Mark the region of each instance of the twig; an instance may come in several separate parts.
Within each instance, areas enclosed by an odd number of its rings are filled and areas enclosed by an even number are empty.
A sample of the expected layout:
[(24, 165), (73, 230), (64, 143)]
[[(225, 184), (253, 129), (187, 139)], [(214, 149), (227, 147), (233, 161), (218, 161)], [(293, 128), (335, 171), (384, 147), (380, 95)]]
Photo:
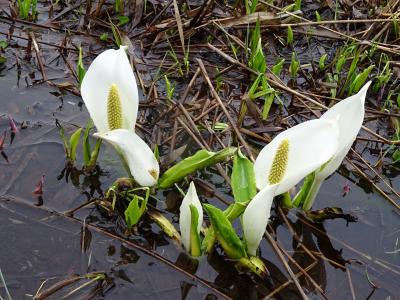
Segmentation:
[(254, 161), (254, 158), (250, 149), (246, 141), (244, 140), (240, 131), (237, 127), (234, 121), (230, 115), (211, 82), (208, 75), (203, 63), (201, 59), (196, 58), (204, 77), (214, 97), (217, 101), (228, 120), (230, 124), (235, 132), (237, 136), (237, 137), (244, 147), (250, 159)]

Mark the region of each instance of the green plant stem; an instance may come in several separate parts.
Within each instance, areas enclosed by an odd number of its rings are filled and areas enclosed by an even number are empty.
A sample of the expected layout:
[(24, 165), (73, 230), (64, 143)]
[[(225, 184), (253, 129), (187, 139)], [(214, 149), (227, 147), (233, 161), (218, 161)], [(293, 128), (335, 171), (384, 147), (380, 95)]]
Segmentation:
[(302, 205), (303, 210), (310, 210), (313, 204), (321, 186), (323, 182), (323, 180), (315, 178)]
[(291, 197), (289, 192), (286, 192), (282, 194), (282, 203), (283, 207), (288, 208), (292, 208), (293, 206)]

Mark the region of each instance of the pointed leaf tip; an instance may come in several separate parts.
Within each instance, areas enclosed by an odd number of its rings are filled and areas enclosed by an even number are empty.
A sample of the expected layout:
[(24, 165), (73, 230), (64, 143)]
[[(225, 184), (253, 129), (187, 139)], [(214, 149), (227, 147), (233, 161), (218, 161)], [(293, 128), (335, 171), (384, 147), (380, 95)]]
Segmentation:
[(239, 259), (247, 256), (244, 246), (242, 242), (237, 235), (232, 225), (223, 212), (219, 209), (209, 204), (203, 204), (204, 208), (209, 216), (211, 223), (216, 233), (218, 240), (228, 257), (232, 259)]

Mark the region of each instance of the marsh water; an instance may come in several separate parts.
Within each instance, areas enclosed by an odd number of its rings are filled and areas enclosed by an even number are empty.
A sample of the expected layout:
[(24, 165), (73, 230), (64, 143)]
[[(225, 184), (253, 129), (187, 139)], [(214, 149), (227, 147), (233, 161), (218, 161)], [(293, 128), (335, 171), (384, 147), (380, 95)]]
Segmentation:
[[(195, 261), (186, 256), (182, 248), (169, 238), (154, 224), (147, 220), (136, 234), (125, 235), (120, 218), (108, 215), (93, 205), (79, 209), (73, 214), (65, 213), (101, 196), (116, 178), (125, 173), (111, 147), (104, 145), (99, 162), (102, 171), (89, 176), (64, 170), (66, 163), (63, 146), (56, 120), (70, 133), (79, 126), (84, 126), (89, 116), (79, 96), (45, 82), (33, 61), (24, 59), (26, 40), (15, 38), (6, 53), (7, 59), (0, 72), (0, 133), (7, 131), (4, 154), (0, 159), (0, 268), (12, 299), (31, 299), (43, 284), (45, 288), (76, 276), (99, 272), (106, 275), (106, 280), (82, 286), (82, 280), (66, 284), (49, 298), (60, 299), (69, 292), (81, 286), (70, 298), (81, 299), (92, 297), (99, 299), (261, 299), (267, 297), (278, 299), (302, 299), (284, 267), (266, 240), (261, 243), (261, 255), (271, 275), (263, 281), (250, 273), (237, 271), (232, 263), (219, 251)], [(343, 167), (324, 184), (313, 208), (339, 207), (358, 220), (352, 223), (340, 218), (314, 224), (296, 210), (288, 211), (287, 218), (290, 228), (283, 223), (277, 210), (273, 215), (271, 226), (275, 230), (278, 244), (289, 257), (289, 265), (295, 270), (294, 262), (302, 266), (329, 299), (398, 299), (400, 292), (400, 246), (398, 241), (400, 233), (400, 218), (398, 210), (362, 177)], [(182, 196), (172, 189), (157, 193), (158, 200), (151, 204), (164, 212), (177, 226), (177, 206)], [(48, 79), (63, 85), (72, 79), (66, 75), (66, 66), (54, 59), (55, 51), (45, 48)], [(222, 184), (223, 180), (214, 168), (199, 173), (199, 177), (221, 188), (215, 192), (231, 200), (230, 191)], [(399, 191), (398, 165), (385, 166), (383, 178)], [(299, 275), (299, 281), (310, 299), (323, 299), (308, 277)], [(9, 115), (13, 117), (19, 129), (10, 145)], [(44, 178), (43, 194), (40, 199), (32, 193), (43, 174)], [(221, 206), (216, 196), (199, 190), (203, 200)], [(292, 228), (302, 240), (309, 252), (302, 250), (294, 238)], [(373, 162), (376, 156), (368, 149), (362, 154)], [(42, 35), (42, 42), (57, 43), (51, 36)], [(4, 285), (0, 281), (0, 295), (7, 300)], [(197, 148), (190, 144), (185, 154), (193, 152)], [(9, 24), (2, 24), (2, 34), (7, 33)], [(377, 184), (385, 191), (385, 185), (377, 180)]]

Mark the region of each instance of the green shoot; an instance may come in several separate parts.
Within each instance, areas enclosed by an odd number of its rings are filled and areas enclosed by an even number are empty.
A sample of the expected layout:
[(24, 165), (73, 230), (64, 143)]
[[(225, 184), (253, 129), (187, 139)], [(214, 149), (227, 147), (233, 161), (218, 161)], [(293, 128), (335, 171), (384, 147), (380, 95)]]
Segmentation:
[(79, 47), (79, 52), (77, 68), (77, 73), (79, 84), (81, 84), (85, 75), (86, 71), (83, 64), (82, 53), (82, 49), (83, 48)]
[(168, 75), (164, 75), (164, 77), (166, 88), (166, 95), (168, 100), (171, 101), (172, 101), (173, 95), (174, 95), (175, 87), (173, 86), (172, 85), (169, 80), (167, 76)]
[(319, 68), (321, 71), (325, 68), (325, 64), (327, 56), (326, 52), (325, 54), (324, 54), (320, 57), (319, 64)]
[(99, 38), (100, 38), (101, 41), (107, 41), (108, 39), (108, 33), (105, 33), (101, 34)]
[(352, 83), (350, 85), (348, 93), (350, 95), (359, 91), (366, 81), (370, 73), (375, 66), (376, 65), (371, 65), (362, 72), (356, 76)]
[(124, 1), (122, 0), (115, 0), (115, 12), (118, 14), (122, 14), (124, 10)]
[(283, 65), (285, 61), (285, 59), (280, 59), (271, 69), (272, 73), (278, 77), (279, 77), (283, 68)]
[(393, 74), (391, 69), (389, 65), (389, 60), (387, 60), (385, 65), (381, 72), (377, 75), (375, 79), (376, 79), (375, 83), (373, 87), (373, 90), (376, 92), (381, 88), (385, 86), (389, 81)]
[(245, 0), (245, 2), (246, 14), (248, 15), (255, 12), (256, 11), (256, 7), (258, 3), (258, 0), (252, 0), (250, 5), (249, 0)]
[(316, 9), (315, 13), (316, 17), (316, 21), (319, 22), (321, 22), (322, 19), (318, 11)]
[[(146, 209), (147, 204), (150, 194), (150, 189), (148, 188), (140, 188), (144, 190), (145, 190), (146, 194), (144, 198), (133, 193), (133, 197), (125, 211), (125, 220), (127, 224), (128, 228), (131, 228), (139, 222)], [(139, 202), (140, 200), (141, 204), (139, 206)]]
[(35, 18), (37, 13), (36, 8), (37, 4), (37, 0), (18, 0), (18, 4), (19, 16), (23, 19), (28, 19), (30, 14), (29, 14), (31, 11), (31, 16), (34, 20)]
[(219, 91), (220, 92), (221, 89), (223, 84), (222, 76), (221, 76), (219, 68), (217, 66), (216, 71), (215, 79), (216, 83), (216, 88), (215, 88), (218, 94)]
[(300, 68), (300, 63), (297, 59), (296, 57), (296, 53), (294, 51), (292, 54), (291, 63), (289, 68), (290, 74), (293, 80), (295, 79), (298, 72)]
[(293, 45), (294, 38), (293, 35), (293, 31), (291, 27), (292, 26), (288, 26), (287, 31), (287, 41), (286, 39), (287, 45), (291, 46), (292, 45)]
[(118, 16), (118, 18), (119, 22), (118, 22), (117, 26), (122, 26), (128, 23), (129, 23), (130, 20), (128, 16), (120, 15), (122, 16)]
[[(396, 18), (396, 14), (394, 14), (392, 18), (393, 18), (393, 29), (396, 39), (400, 38), (400, 27), (399, 22)], [(397, 14), (398, 16), (400, 15), (398, 14)]]

